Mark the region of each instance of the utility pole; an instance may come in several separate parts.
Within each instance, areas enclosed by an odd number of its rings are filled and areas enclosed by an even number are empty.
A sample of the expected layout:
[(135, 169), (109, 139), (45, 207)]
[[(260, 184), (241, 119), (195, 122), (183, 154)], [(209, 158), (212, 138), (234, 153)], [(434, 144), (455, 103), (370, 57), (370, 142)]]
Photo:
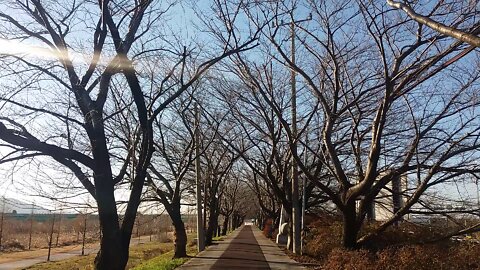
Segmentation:
[[(291, 149), (292, 153), (292, 157), (297, 155), (297, 118), (296, 116), (297, 112), (296, 95), (297, 97), (296, 84), (296, 73), (294, 66), (296, 61), (295, 56), (295, 24), (307, 21), (312, 20), (312, 16), (311, 12), (306, 19), (298, 20), (294, 20), (293, 11), (294, 13), (294, 7), (291, 12), (292, 13), (291, 20), (289, 23), (280, 22), (276, 27), (290, 25), (291, 45), (291, 60), (290, 58), (291, 65), (290, 70), (291, 68), (291, 113), (292, 121), (291, 125), (292, 135), (292, 144)], [(291, 184), (292, 186), (292, 210), (293, 244), (293, 252), (296, 254), (300, 254), (301, 244), (301, 211), (299, 197), (298, 165), (294, 157), (292, 163), (292, 170), (291, 174), (292, 180)]]
[[(306, 175), (305, 173), (303, 178), (302, 176), (302, 209), (301, 232), (302, 230), (301, 243), (300, 254), (303, 255), (304, 246), (304, 242), (305, 232), (304, 233), (305, 227), (305, 220), (306, 200), (307, 202), (306, 193)], [(304, 165), (307, 166), (308, 157), (307, 153), (308, 147), (308, 130), (307, 128), (306, 135), (304, 151)]]
[(199, 131), (200, 121), (198, 106), (199, 105), (195, 104), (195, 155), (196, 185), (196, 195), (197, 217), (197, 247), (199, 252), (204, 250), (205, 246), (204, 230), (203, 226), (202, 213), (202, 202), (201, 191), (200, 184), (201, 186), (200, 163), (200, 135)]
[[(296, 255), (301, 253), (301, 213), (299, 197), (298, 165), (295, 158), (292, 158), (292, 210), (293, 232), (293, 251)], [(297, 125), (297, 108), (296, 99), (297, 95), (296, 86), (296, 72), (293, 66), (296, 62), (295, 53), (296, 48), (295, 45), (295, 24), (301, 22), (311, 20), (311, 14), (307, 19), (296, 21), (292, 19), (290, 23), (291, 39), (291, 61), (292, 65), (291, 70), (291, 107), (292, 121), (291, 125), (293, 142), (292, 148), (293, 156), (297, 156), (297, 142), (298, 138)]]
[(479, 181), (480, 180), (476, 179), (477, 195), (477, 205), (480, 210), (480, 192), (479, 185)]
[(2, 197), (2, 207), (0, 221), (0, 253), (2, 249), (2, 247), (3, 231), (5, 210), (6, 206), (5, 207), (6, 201), (5, 197)]
[[(293, 153), (292, 158), (292, 170), (291, 174), (292, 180), (292, 210), (293, 232), (293, 251), (296, 255), (300, 253), (301, 243), (300, 209), (299, 196), (298, 170), (298, 166), (295, 158), (293, 158), (297, 152), (297, 121), (296, 116), (297, 112), (296, 97), (297, 96), (296, 89), (296, 73), (293, 66), (291, 68), (291, 107), (292, 121), (291, 125), (293, 142), (292, 149)], [(291, 30), (291, 60), (292, 64), (295, 64), (295, 22), (293, 18), (290, 24)]]

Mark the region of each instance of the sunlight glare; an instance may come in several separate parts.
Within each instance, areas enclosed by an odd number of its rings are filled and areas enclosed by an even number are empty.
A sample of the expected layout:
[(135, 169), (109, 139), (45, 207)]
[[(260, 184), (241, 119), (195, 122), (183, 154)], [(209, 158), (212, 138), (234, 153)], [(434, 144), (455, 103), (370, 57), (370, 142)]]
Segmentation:
[(41, 59), (50, 60), (59, 59), (60, 54), (55, 52), (50, 49), (38, 46), (32, 45), (28, 45), (24, 43), (18, 41), (12, 40), (8, 40), (0, 38), (0, 55), (9, 55), (23, 57), (27, 56)]

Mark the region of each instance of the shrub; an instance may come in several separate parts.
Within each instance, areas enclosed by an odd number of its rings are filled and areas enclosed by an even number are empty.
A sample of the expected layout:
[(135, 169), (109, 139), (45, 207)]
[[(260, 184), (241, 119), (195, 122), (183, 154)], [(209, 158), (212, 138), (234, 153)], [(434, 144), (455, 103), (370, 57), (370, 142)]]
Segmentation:
[(309, 226), (309, 230), (306, 237), (305, 253), (310, 256), (321, 259), (324, 259), (330, 252), (336, 248), (340, 248), (340, 241), (342, 233), (342, 225), (339, 221), (333, 220), (327, 220), (323, 219), (316, 221)]
[(5, 243), (2, 246), (2, 250), (7, 251), (21, 251), (25, 250), (25, 247), (16, 239), (13, 239), (9, 240)]
[[(310, 257), (319, 265), (321, 269), (401, 269), (408, 270), (412, 269), (419, 270), (426, 269), (461, 270), (480, 269), (480, 245), (473, 240), (474, 236), (464, 238), (471, 240), (459, 241), (451, 241), (447, 240), (428, 244), (421, 244), (438, 237), (440, 233), (440, 228), (403, 223), (398, 226), (394, 226), (370, 241), (363, 249), (355, 250), (346, 250), (341, 247), (342, 223), (335, 217), (323, 217), (311, 223), (306, 239), (305, 254)], [(374, 229), (379, 224), (371, 223), (362, 228), (362, 235)], [(308, 258), (300, 258), (301, 261), (309, 262)]]
[(365, 250), (360, 250), (352, 251), (346, 250), (339, 248), (335, 248), (329, 253), (328, 258), (323, 265), (322, 269), (330, 269), (334, 270), (336, 269), (340, 270), (347, 269), (355, 269), (359, 270), (370, 269), (378, 269), (375, 265), (374, 259), (372, 259), (373, 255), (369, 251)]
[(273, 226), (273, 220), (271, 219), (267, 219), (265, 222), (263, 229), (263, 234), (268, 238), (272, 238)]

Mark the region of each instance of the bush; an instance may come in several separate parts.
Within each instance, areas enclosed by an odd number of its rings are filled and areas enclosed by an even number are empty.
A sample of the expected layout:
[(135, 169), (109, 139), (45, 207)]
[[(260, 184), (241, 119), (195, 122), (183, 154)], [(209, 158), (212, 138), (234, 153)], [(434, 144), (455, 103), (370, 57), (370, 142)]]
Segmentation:
[(13, 239), (8, 241), (2, 245), (2, 250), (5, 251), (21, 251), (25, 250), (25, 248), (17, 239)]
[(171, 235), (168, 235), (168, 233), (162, 233), (164, 232), (160, 233), (155, 237), (157, 237), (157, 241), (161, 243), (168, 243), (173, 242)]
[[(401, 269), (408, 270), (413, 269), (417, 270), (428, 269), (461, 270), (480, 269), (480, 244), (468, 240), (464, 241), (445, 241), (428, 244), (420, 244), (429, 240), (436, 239), (440, 234), (439, 228), (415, 225), (406, 223), (391, 227), (386, 231), (373, 239), (363, 249), (355, 250), (346, 250), (341, 247), (342, 223), (335, 217), (323, 217), (310, 224), (305, 249), (306, 258), (299, 258), (300, 261), (309, 262), (309, 258), (322, 269)], [(374, 229), (377, 224), (371, 222), (362, 231), (362, 235)], [(476, 238), (472, 236), (465, 239)]]
[(333, 250), (337, 248), (341, 248), (340, 241), (342, 234), (342, 226), (341, 222), (337, 220), (332, 217), (326, 217), (317, 220), (309, 225), (308, 232), (306, 238), (305, 253), (313, 257), (320, 259), (324, 259)]
[(271, 219), (267, 219), (265, 222), (263, 229), (263, 234), (268, 238), (272, 238), (273, 226), (273, 220)]
[(322, 269), (330, 269), (334, 270), (336, 269), (340, 270), (347, 269), (354, 269), (358, 270), (371, 269), (378, 269), (375, 265), (372, 254), (366, 250), (350, 251), (339, 248), (334, 248), (328, 255), (328, 257), (323, 266)]

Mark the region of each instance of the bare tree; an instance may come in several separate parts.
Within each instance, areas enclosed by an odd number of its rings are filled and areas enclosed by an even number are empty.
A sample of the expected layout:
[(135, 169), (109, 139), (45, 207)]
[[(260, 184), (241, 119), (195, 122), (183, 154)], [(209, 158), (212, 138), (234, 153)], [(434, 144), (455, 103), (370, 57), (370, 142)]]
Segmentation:
[[(266, 217), (273, 219), (274, 227), (278, 227), (280, 220), (280, 209), (282, 205), (288, 215), (292, 217), (292, 184), (291, 180), (292, 156), (288, 141), (287, 134), (275, 111), (263, 97), (256, 87), (261, 87), (263, 92), (267, 94), (275, 103), (278, 109), (278, 113), (290, 121), (289, 114), (291, 99), (289, 87), (288, 75), (283, 66), (273, 63), (273, 59), (267, 55), (264, 60), (258, 60), (253, 72), (261, 83), (256, 85), (251, 82), (251, 75), (246, 72), (244, 58), (234, 58), (224, 68), (238, 76), (239, 81), (231, 78), (222, 80), (218, 84), (217, 91), (220, 99), (231, 112), (229, 120), (235, 124), (235, 137), (224, 137), (224, 141), (230, 145), (240, 156), (251, 172), (248, 177), (250, 186), (255, 192), (259, 204)], [(316, 186), (316, 182), (308, 181), (305, 190), (307, 199), (306, 208), (316, 206), (328, 200)], [(307, 138), (306, 127), (312, 124), (314, 114), (310, 111), (317, 106), (317, 102), (301, 102), (300, 110), (309, 112), (300, 116), (298, 122), (302, 136)], [(320, 166), (312, 173), (318, 177), (323, 172)], [(312, 156), (309, 162), (316, 162), (317, 156)], [(304, 155), (309, 153), (300, 150), (298, 155)], [(320, 146), (311, 144), (312, 149)], [(288, 219), (291, 227), (292, 219)], [(306, 92), (304, 88), (300, 93)]]
[[(148, 0), (136, 1), (71, 1), (67, 3), (43, 2), (37, 0), (21, 1), (2, 3), (0, 15), (2, 22), (2, 36), (11, 42), (27, 46), (35, 55), (20, 55), (28, 52), (9, 52), (2, 60), (5, 67), (2, 71), (3, 78), (9, 80), (2, 91), (2, 115), (0, 125), (0, 138), (12, 151), (2, 157), (2, 163), (40, 156), (48, 157), (71, 171), (96, 201), (102, 234), (100, 250), (95, 260), (95, 269), (124, 269), (128, 259), (130, 240), (147, 172), (154, 149), (153, 123), (158, 115), (176, 98), (193, 84), (208, 68), (230, 54), (251, 48), (256, 38), (255, 33), (244, 40), (235, 37), (228, 39), (232, 42), (221, 51), (202, 59), (188, 78), (184, 72), (188, 57), (192, 57), (192, 50), (185, 47), (174, 51), (161, 47), (162, 36), (159, 32), (165, 22), (163, 16), (172, 7), (172, 3), (156, 3)], [(170, 52), (175, 64), (164, 75), (162, 87), (146, 95), (145, 82), (141, 69), (143, 62), (161, 51)], [(130, 143), (125, 151), (117, 146), (123, 144), (113, 134), (112, 118), (126, 111), (131, 112), (132, 122)], [(134, 173), (129, 175), (130, 189), (123, 218), (120, 222), (114, 190), (117, 185), (123, 182), (130, 167)], [(116, 92), (110, 91), (115, 83), (125, 86), (124, 96), (116, 97), (129, 105), (118, 109), (112, 97)], [(232, 37), (235, 29), (219, 28), (219, 32)], [(234, 20), (228, 20), (229, 26), (235, 24)], [(85, 48), (86, 44), (93, 49), (89, 52)], [(180, 78), (171, 82), (172, 75)], [(80, 58), (88, 58), (84, 64)]]
[[(478, 154), (480, 133), (477, 112), (478, 106), (475, 91), (478, 79), (478, 71), (467, 64), (473, 48), (463, 46), (461, 41), (452, 41), (415, 23), (392, 17), (381, 8), (384, 3), (355, 1), (339, 2), (308, 1), (294, 3), (296, 7), (308, 7), (312, 12), (312, 20), (307, 26), (297, 25), (294, 37), (301, 42), (295, 49), (300, 57), (293, 63), (285, 41), (291, 35), (277, 26), (281, 20), (289, 19), (296, 16), (289, 3), (261, 3), (250, 10), (252, 23), (260, 23), (264, 20), (277, 22), (263, 34), (271, 46), (262, 52), (299, 74), (301, 82), (312, 94), (308, 97), (318, 101), (320, 110), (311, 110), (321, 127), (314, 141), (322, 142), (320, 147), (311, 147), (299, 136), (294, 135), (278, 101), (265, 88), (266, 81), (261, 75), (262, 67), (246, 55), (237, 55), (242, 77), (247, 78), (248, 85), (255, 88), (275, 112), (287, 134), (291, 152), (305, 175), (325, 193), (343, 216), (343, 246), (347, 248), (357, 247), (399, 220), (416, 207), (423, 207), (429, 204), (430, 190), (441, 187), (448, 189), (460, 182), (468, 182), (468, 175), (476, 177), (480, 169), (474, 157)], [(403, 205), (397, 208), (389, 219), (381, 224), (374, 232), (363, 236), (358, 235), (369, 209), (381, 191), (388, 189), (394, 179), (406, 177), (409, 188), (402, 191)], [(319, 159), (308, 166), (294, 148), (294, 141), (303, 144), (310, 153)], [(317, 168), (324, 167), (328, 175), (313, 175)], [(479, 228), (476, 224), (462, 230), (470, 232)], [(474, 214), (479, 208), (470, 206), (469, 213)]]
[[(218, 229), (218, 221), (224, 189), (227, 180), (229, 181), (230, 174), (238, 157), (226, 144), (225, 146), (220, 139), (216, 138), (206, 150), (205, 148), (202, 158), (202, 174), (204, 181), (203, 189), (205, 201), (205, 208), (208, 213), (208, 226), (206, 227), (205, 242), (206, 245), (211, 245), (214, 234)], [(203, 133), (205, 136), (206, 132)]]
[(226, 236), (228, 229), (228, 225), (234, 211), (236, 210), (238, 201), (240, 200), (240, 188), (241, 190), (240, 184), (239, 177), (235, 175), (232, 175), (231, 179), (224, 185), (224, 189), (220, 204), (220, 208), (219, 213), (224, 217), (223, 222), (221, 226), (221, 234)]
[[(228, 181), (226, 181), (223, 190), (220, 212), (220, 214), (224, 217), (221, 232), (222, 235), (226, 235), (228, 230), (239, 225), (239, 220), (242, 220), (247, 217), (252, 218), (256, 216), (260, 210), (260, 207), (257, 200), (252, 200), (256, 195), (253, 189), (246, 183), (250, 182), (245, 174), (246, 167), (238, 164), (237, 165), (232, 172), (229, 177)], [(268, 208), (271, 209), (278, 209), (276, 208)]]
[(170, 110), (165, 111), (165, 118), (171, 119), (167, 121), (161, 119), (164, 117), (161, 114), (155, 123), (156, 133), (158, 137), (155, 143), (156, 150), (149, 171), (148, 180), (147, 182), (153, 194), (152, 198), (160, 202), (168, 213), (175, 229), (175, 245), (174, 258), (186, 257), (187, 236), (184, 223), (182, 219), (181, 206), (187, 203), (188, 199), (188, 191), (191, 187), (191, 179), (193, 179), (193, 171), (192, 167), (195, 158), (194, 154), (193, 117), (192, 113), (189, 109), (192, 103), (192, 99), (188, 97), (179, 99)]

